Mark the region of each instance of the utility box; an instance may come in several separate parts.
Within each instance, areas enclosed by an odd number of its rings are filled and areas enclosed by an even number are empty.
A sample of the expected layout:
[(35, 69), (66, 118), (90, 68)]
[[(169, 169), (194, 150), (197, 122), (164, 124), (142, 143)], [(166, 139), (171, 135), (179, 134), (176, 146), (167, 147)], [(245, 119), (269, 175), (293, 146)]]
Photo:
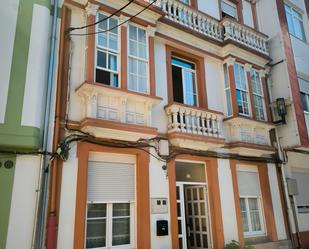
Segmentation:
[(290, 196), (294, 196), (299, 194), (298, 190), (297, 183), (296, 179), (291, 178), (287, 178), (287, 181), (288, 193)]
[(168, 234), (168, 221), (166, 220), (157, 220), (157, 236), (167, 236)]

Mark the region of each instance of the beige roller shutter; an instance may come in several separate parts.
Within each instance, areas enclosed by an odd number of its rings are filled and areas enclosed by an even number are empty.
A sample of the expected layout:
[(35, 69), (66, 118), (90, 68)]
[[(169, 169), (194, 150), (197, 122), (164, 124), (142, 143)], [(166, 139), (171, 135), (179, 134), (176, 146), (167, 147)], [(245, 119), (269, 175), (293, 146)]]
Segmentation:
[(243, 171), (237, 171), (238, 188), (240, 197), (241, 196), (260, 196), (260, 188), (258, 174), (257, 172)]
[(134, 201), (135, 197), (135, 183), (134, 164), (120, 163), (101, 162), (89, 161), (88, 168), (88, 179), (87, 200), (90, 202), (101, 202)]

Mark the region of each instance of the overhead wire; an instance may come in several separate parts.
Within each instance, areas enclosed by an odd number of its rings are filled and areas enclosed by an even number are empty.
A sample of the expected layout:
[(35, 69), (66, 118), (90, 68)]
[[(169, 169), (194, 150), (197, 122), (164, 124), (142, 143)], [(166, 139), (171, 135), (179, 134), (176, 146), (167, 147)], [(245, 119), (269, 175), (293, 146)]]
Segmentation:
[(143, 9), (132, 16), (130, 17), (126, 20), (120, 23), (113, 27), (106, 30), (104, 30), (93, 32), (82, 33), (72, 34), (70, 33), (71, 36), (85, 36), (98, 34), (103, 33), (105, 33), (115, 29), (126, 23), (130, 21), (149, 8), (156, 2), (159, 0), (153, 0), (152, 2), (145, 7)]
[(68, 28), (67, 32), (70, 32), (76, 30), (84, 29), (89, 27), (94, 26), (109, 19), (117, 14), (130, 5), (134, 0), (129, 0), (129, 2), (125, 5), (108, 16), (93, 23), (82, 26), (76, 27), (72, 27)]

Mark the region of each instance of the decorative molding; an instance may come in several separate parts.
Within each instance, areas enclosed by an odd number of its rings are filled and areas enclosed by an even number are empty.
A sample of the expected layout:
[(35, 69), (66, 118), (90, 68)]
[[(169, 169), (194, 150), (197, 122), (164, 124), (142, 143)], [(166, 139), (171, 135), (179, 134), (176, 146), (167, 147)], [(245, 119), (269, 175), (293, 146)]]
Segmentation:
[(252, 65), (247, 63), (244, 65), (244, 68), (246, 72), (250, 72), (252, 68)]
[(235, 64), (236, 60), (236, 58), (231, 57), (227, 57), (229, 58), (225, 59), (223, 63), (226, 63), (228, 67), (229, 66), (233, 66)]
[(99, 9), (99, 5), (93, 4), (89, 2), (88, 3), (85, 9), (87, 14), (87, 16), (92, 16), (90, 15), (95, 16), (96, 16)]

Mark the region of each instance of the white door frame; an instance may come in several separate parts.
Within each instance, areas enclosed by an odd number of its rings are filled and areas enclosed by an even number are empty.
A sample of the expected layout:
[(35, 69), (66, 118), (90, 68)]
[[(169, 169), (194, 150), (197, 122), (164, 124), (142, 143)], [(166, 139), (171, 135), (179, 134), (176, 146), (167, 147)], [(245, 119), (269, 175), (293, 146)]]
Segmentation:
[(180, 208), (181, 216), (180, 220), (177, 213), (177, 223), (179, 219), (180, 221), (181, 219), (181, 226), (182, 232), (180, 236), (178, 233), (178, 238), (182, 238), (182, 247), (183, 249), (187, 249), (187, 237), (186, 216), (185, 202), (184, 193), (184, 187), (185, 185), (200, 186), (204, 186), (206, 187), (205, 198), (205, 206), (207, 214), (207, 228), (208, 244), (209, 248), (212, 248), (212, 235), (210, 221), (211, 223), (209, 212), (210, 212), (209, 207), (209, 201), (207, 183), (203, 182), (185, 182), (180, 181), (176, 182), (176, 189), (178, 186), (179, 190), (179, 201), (177, 198), (177, 203), (180, 203)]

